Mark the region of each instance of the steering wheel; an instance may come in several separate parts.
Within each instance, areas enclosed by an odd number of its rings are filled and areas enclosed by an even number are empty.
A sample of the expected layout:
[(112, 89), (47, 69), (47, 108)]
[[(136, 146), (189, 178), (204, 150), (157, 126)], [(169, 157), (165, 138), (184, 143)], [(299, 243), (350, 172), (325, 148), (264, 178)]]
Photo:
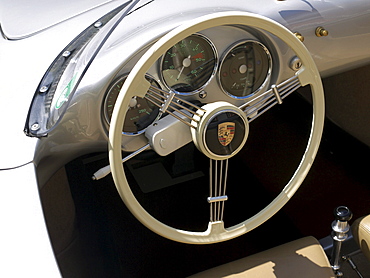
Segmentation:
[[(158, 40), (142, 57), (135, 66), (127, 78), (116, 102), (111, 121), (109, 136), (109, 157), (113, 178), (117, 189), (123, 201), (136, 218), (148, 228), (162, 236), (175, 241), (194, 244), (204, 244), (222, 242), (245, 234), (263, 223), (270, 218), (284, 206), (297, 190), (305, 178), (312, 164), (318, 149), (322, 135), (324, 120), (324, 95), (320, 76), (316, 66), (309, 52), (291, 31), (273, 20), (257, 15), (245, 12), (221, 12), (203, 16), (192, 20), (174, 29)], [(135, 197), (130, 188), (123, 169), (121, 148), (122, 130), (126, 112), (132, 97), (137, 96), (144, 97), (150, 86), (145, 77), (146, 73), (156, 60), (171, 47), (181, 40), (199, 31), (221, 25), (244, 25), (265, 30), (276, 36), (286, 43), (296, 54), (301, 60), (302, 66), (292, 78), (296, 80), (299, 86), (310, 85), (312, 94), (313, 116), (310, 137), (301, 162), (290, 180), (276, 198), (263, 209), (253, 216), (234, 226), (225, 228), (221, 217), (211, 217), (207, 230), (203, 232), (186, 231), (173, 228), (159, 221), (150, 215), (140, 204)], [(214, 102), (201, 107), (193, 117), (192, 123), (195, 127), (187, 127), (193, 141), (200, 150), (214, 162), (227, 164), (227, 159), (236, 154), (244, 145), (248, 136), (248, 119), (242, 109), (226, 102)], [(233, 116), (227, 121), (216, 123), (217, 128), (226, 128), (232, 133), (237, 133), (242, 136), (232, 145), (229, 137), (218, 139), (221, 151), (210, 146), (215, 142), (208, 142), (208, 133), (216, 134), (210, 125), (216, 117), (221, 118), (226, 113)], [(225, 201), (226, 195), (222, 193), (209, 198), (210, 205)], [(277, 93), (277, 89), (273, 87), (272, 92)]]

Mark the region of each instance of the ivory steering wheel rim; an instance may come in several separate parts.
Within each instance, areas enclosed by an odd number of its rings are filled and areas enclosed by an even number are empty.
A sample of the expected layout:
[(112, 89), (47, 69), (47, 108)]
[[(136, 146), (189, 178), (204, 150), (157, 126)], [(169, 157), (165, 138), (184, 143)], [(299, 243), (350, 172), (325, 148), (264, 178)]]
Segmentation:
[[(129, 74), (117, 99), (111, 120), (109, 135), (109, 155), (111, 170), (116, 187), (123, 201), (136, 218), (149, 229), (166, 238), (180, 242), (194, 244), (205, 244), (221, 242), (240, 236), (254, 229), (269, 219), (285, 205), (297, 190), (305, 178), (313, 162), (319, 147), (323, 129), (325, 114), (323, 89), (320, 76), (316, 66), (309, 52), (290, 30), (274, 21), (265, 17), (245, 12), (219, 12), (194, 19), (172, 30), (156, 42), (141, 58)], [(145, 75), (149, 68), (166, 51), (180, 40), (202, 30), (221, 25), (244, 25), (265, 30), (275, 35), (285, 42), (296, 54), (301, 59), (303, 67), (296, 73), (302, 86), (310, 84), (312, 94), (313, 116), (310, 137), (305, 152), (299, 165), (289, 182), (272, 202), (255, 215), (232, 227), (224, 228), (223, 222), (210, 222), (206, 231), (202, 232), (197, 232), (178, 230), (159, 221), (150, 215), (137, 200), (131, 190), (125, 175), (122, 163), (121, 141), (123, 125), (127, 108), (130, 100), (130, 93), (135, 92), (136, 96), (143, 97), (150, 86), (145, 79)]]

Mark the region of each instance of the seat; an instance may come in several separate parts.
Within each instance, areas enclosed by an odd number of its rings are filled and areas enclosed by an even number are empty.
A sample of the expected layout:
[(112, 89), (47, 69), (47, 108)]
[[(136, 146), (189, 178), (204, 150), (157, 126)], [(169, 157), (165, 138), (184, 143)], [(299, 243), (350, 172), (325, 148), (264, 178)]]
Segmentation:
[(363, 253), (367, 258), (370, 262), (370, 214), (368, 215), (363, 217), (356, 220), (352, 225), (352, 233), (354, 238), (360, 247)]
[(308, 278), (335, 277), (324, 251), (318, 241), (313, 237), (305, 237), (250, 256), (202, 272), (191, 276), (191, 278), (200, 278), (205, 277), (209, 278), (216, 277), (245, 277), (252, 278), (257, 277), (272, 278), (293, 277)]

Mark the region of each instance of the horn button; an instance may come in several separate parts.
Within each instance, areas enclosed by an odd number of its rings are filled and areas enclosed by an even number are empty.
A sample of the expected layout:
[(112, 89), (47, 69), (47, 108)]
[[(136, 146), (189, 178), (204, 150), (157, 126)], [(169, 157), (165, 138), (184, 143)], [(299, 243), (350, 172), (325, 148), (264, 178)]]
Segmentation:
[(203, 111), (199, 110), (197, 113), (203, 116), (194, 116), (192, 124), (197, 126), (197, 128), (192, 130), (192, 138), (198, 149), (211, 159), (220, 160), (228, 159), (238, 153), (243, 147), (247, 139), (249, 130), (248, 121), (244, 112), (237, 107), (226, 102), (217, 102), (213, 103), (207, 104), (202, 107)]

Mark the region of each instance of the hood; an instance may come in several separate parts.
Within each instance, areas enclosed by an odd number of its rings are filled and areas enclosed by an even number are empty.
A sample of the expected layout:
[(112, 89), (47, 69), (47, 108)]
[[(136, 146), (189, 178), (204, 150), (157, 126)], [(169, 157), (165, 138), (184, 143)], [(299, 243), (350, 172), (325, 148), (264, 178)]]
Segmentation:
[(110, 0), (30, 0), (21, 0), (17, 1), (11, 0), (1, 0), (0, 5), (0, 24), (4, 37), (12, 40), (25, 38), (71, 18), (100, 6), (106, 5), (113, 2), (122, 2), (124, 1)]

